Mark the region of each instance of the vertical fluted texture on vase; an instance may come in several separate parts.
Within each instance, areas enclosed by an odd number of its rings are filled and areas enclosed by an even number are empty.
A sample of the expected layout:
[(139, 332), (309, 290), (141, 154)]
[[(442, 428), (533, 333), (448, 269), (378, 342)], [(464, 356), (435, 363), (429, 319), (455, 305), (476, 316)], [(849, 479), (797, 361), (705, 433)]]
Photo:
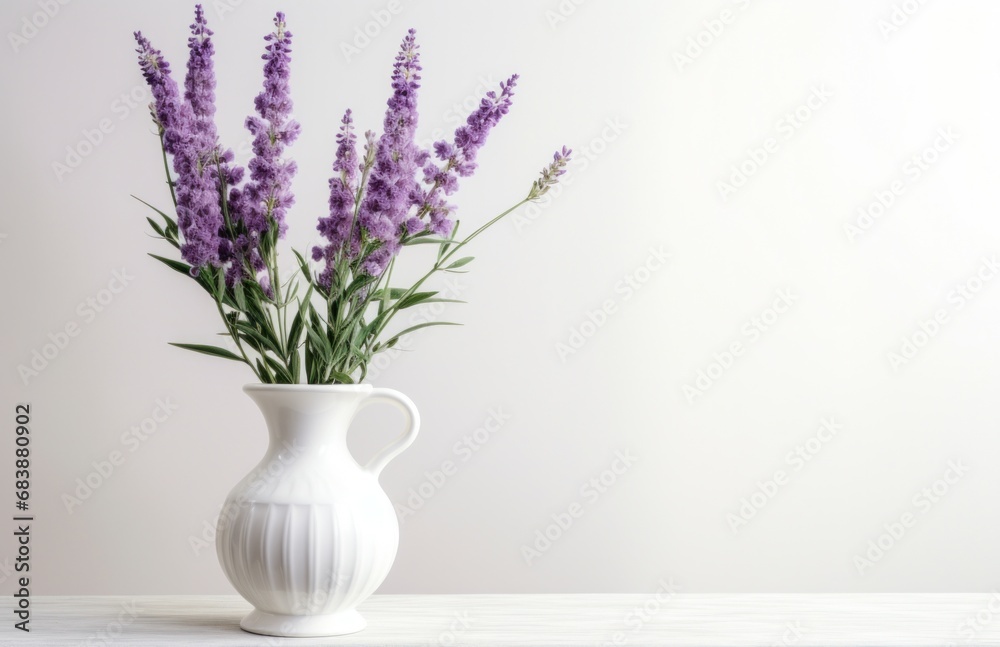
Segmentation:
[(351, 507), (325, 504), (256, 503), (237, 507), (230, 522), (219, 526), (217, 544), (223, 569), (238, 592), (258, 609), (272, 613), (295, 615), (330, 614), (353, 608), (371, 594), (385, 578), (394, 559), (399, 531), (381, 524), (377, 527), (367, 527), (362, 518), (367, 515), (357, 515)]

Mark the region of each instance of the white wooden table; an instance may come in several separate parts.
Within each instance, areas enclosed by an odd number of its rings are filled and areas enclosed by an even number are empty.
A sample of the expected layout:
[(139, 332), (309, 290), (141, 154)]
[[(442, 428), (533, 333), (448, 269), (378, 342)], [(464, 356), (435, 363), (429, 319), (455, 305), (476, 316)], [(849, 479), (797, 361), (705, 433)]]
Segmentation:
[(359, 607), (369, 626), (363, 632), (338, 638), (310, 639), (277, 639), (245, 633), (237, 625), (250, 606), (237, 596), (69, 596), (33, 597), (30, 634), (13, 629), (12, 599), (5, 596), (0, 645), (138, 645), (143, 646), (214, 645), (350, 645), (383, 646), (468, 645), (472, 646), (569, 645), (795, 645), (1000, 645), (1000, 594), (849, 594), (835, 595), (735, 594), (613, 595), (595, 595), (378, 595)]

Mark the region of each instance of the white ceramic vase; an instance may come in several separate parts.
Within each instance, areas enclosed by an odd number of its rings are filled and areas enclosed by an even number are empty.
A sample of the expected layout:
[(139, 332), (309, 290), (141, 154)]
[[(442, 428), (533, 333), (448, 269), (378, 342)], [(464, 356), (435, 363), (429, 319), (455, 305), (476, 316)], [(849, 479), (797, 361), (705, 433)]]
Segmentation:
[[(255, 607), (241, 622), (241, 628), (253, 633), (286, 637), (333, 636), (360, 631), (366, 624), (355, 608), (381, 585), (395, 559), (398, 543), (398, 522), (392, 504), (377, 481), (385, 465), (414, 441), (419, 428), (419, 415), (413, 403), (400, 392), (363, 385), (276, 385), (250, 384), (243, 388), (262, 411), (269, 431), (269, 445), (263, 460), (230, 492), (221, 511), (216, 536), (217, 551), (223, 571), (237, 591)], [(407, 429), (363, 467), (349, 454), (346, 438), (351, 421), (360, 409), (374, 403), (390, 403), (407, 416)]]

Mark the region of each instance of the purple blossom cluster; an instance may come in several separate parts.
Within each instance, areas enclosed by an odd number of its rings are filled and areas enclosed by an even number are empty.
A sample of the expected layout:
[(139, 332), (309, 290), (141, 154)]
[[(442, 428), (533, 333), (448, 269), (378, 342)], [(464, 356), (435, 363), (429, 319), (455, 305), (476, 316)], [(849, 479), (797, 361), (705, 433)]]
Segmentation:
[[(189, 53), (183, 96), (171, 76), (169, 65), (144, 36), (136, 31), (140, 66), (153, 94), (152, 110), (166, 151), (173, 160), (175, 198), (182, 256), (196, 274), (205, 267), (223, 268), (229, 286), (274, 267), (276, 242), (285, 235), (287, 210), (295, 203), (290, 184), (296, 172), (295, 162), (284, 157), (287, 147), (299, 137), (300, 125), (291, 118), (292, 104), (289, 86), (292, 34), (287, 29), (283, 12), (276, 13), (273, 32), (265, 36), (263, 89), (255, 98), (255, 114), (246, 119), (245, 126), (252, 136), (253, 156), (245, 170), (234, 163), (233, 151), (220, 147), (215, 120), (214, 48), (203, 10), (198, 4), (188, 43)], [(313, 259), (324, 263), (316, 282), (329, 291), (338, 265), (347, 261), (352, 271), (378, 277), (412, 237), (452, 235), (454, 206), (446, 201), (458, 188), (459, 178), (472, 176), (477, 167), (477, 155), (491, 131), (509, 110), (518, 78), (515, 74), (486, 95), (451, 140), (436, 141), (432, 151), (422, 149), (414, 142), (418, 120), (417, 99), (422, 70), (415, 30), (407, 31), (392, 69), (391, 88), (380, 136), (366, 131), (364, 152), (360, 158), (351, 110), (342, 117), (330, 184), (329, 214), (320, 218), (316, 227), (327, 243), (312, 249)], [(545, 191), (563, 171), (569, 152), (563, 148), (532, 189), (533, 194)], [(266, 293), (273, 292), (266, 276), (259, 279)]]
[[(354, 139), (347, 140), (348, 116), (338, 139), (337, 160), (333, 168), (341, 174), (331, 179), (330, 217), (320, 219), (317, 228), (328, 242), (326, 246), (313, 248), (313, 260), (326, 260), (319, 284), (329, 289), (334, 266), (339, 258), (358, 259), (362, 273), (379, 276), (399, 251), (405, 238), (426, 231), (439, 236), (448, 236), (455, 225), (450, 217), (455, 208), (444, 199), (457, 190), (459, 177), (470, 177), (477, 167), (476, 158), (490, 131), (510, 109), (517, 75), (500, 84), (500, 92), (490, 91), (481, 101), (479, 106), (455, 132), (453, 142), (439, 141), (434, 144), (434, 155), (441, 163), (433, 162), (430, 151), (419, 149), (414, 140), (417, 123), (417, 95), (421, 69), (415, 31), (410, 29), (404, 39), (394, 64), (391, 85), (393, 92), (387, 104), (382, 133), (374, 147), (374, 158), (367, 184), (360, 187), (362, 196), (355, 219), (353, 211), (345, 209), (345, 202), (355, 196), (354, 174), (347, 176), (342, 168), (355, 164)], [(375, 242), (370, 247), (363, 242)]]
[[(237, 187), (230, 192), (230, 203), (244, 231), (236, 240), (237, 255), (246, 258), (255, 270), (260, 271), (264, 265), (264, 257), (277, 239), (283, 237), (287, 229), (285, 218), (287, 210), (295, 203), (290, 187), (291, 181), (297, 169), (295, 162), (282, 157), (286, 147), (296, 140), (300, 131), (300, 124), (290, 118), (292, 107), (289, 85), (291, 32), (287, 31), (284, 13), (278, 12), (274, 20), (276, 30), (264, 38), (268, 43), (264, 56), (264, 87), (254, 100), (258, 116), (249, 116), (244, 124), (253, 137), (252, 146), (254, 156), (249, 165), (250, 180), (242, 190)], [(277, 237), (268, 244), (264, 241), (267, 233)], [(242, 278), (233, 272), (231, 280)], [(236, 263), (232, 267), (241, 268), (242, 264)]]
[(415, 30), (409, 29), (394, 63), (391, 85), (393, 93), (388, 102), (383, 124), (383, 133), (376, 143), (374, 163), (359, 210), (358, 221), (363, 233), (380, 244), (363, 259), (362, 270), (370, 275), (379, 275), (399, 251), (404, 227), (413, 227), (417, 225), (406, 221), (410, 208), (414, 203), (417, 170), (428, 153), (420, 151), (414, 141), (418, 117), (417, 106), (417, 90), (420, 86), (420, 69), (418, 47), (415, 40)]
[[(357, 188), (358, 159), (356, 145), (356, 137), (353, 131), (352, 111), (348, 109), (342, 119), (340, 131), (337, 136), (337, 148), (333, 165), (334, 176), (329, 181), (330, 191), (329, 206), (331, 215), (319, 219), (317, 228), (329, 242), (325, 247), (314, 247), (312, 253), (315, 261), (325, 260), (325, 267), (318, 280), (320, 284), (327, 288), (331, 285), (333, 269), (338, 251), (344, 247), (346, 242), (351, 239), (351, 251), (355, 257), (360, 249), (360, 234), (353, 228), (355, 217), (355, 199)], [(352, 237), (352, 229), (356, 233)]]
[(536, 199), (547, 193), (550, 188), (559, 182), (559, 177), (566, 173), (565, 168), (568, 164), (571, 158), (571, 150), (564, 146), (561, 150), (554, 153), (552, 162), (541, 170), (540, 176), (533, 184), (532, 188), (529, 193), (528, 200)]
[(454, 208), (446, 202), (444, 196), (450, 195), (458, 189), (458, 177), (470, 177), (477, 167), (476, 158), (479, 149), (483, 146), (490, 131), (509, 110), (518, 76), (516, 74), (500, 84), (501, 94), (491, 91), (482, 99), (478, 108), (467, 118), (467, 122), (455, 131), (453, 144), (443, 140), (434, 144), (435, 157), (444, 163), (443, 168), (428, 159), (423, 168), (423, 180), (430, 188), (421, 190), (419, 203), (422, 212), (428, 216), (431, 232), (443, 236), (449, 234), (454, 224), (448, 217)]
[(294, 200), (289, 186), (295, 171), (295, 163), (281, 158), (286, 146), (297, 138), (299, 125), (289, 118), (292, 105), (288, 86), (291, 33), (285, 29), (284, 15), (279, 12), (274, 19), (275, 31), (265, 37), (264, 88), (254, 102), (259, 117), (249, 116), (245, 125), (254, 137), (249, 180), (241, 185), (245, 169), (234, 164), (233, 151), (220, 147), (215, 122), (215, 98), (214, 47), (202, 6), (197, 4), (188, 44), (189, 52), (183, 97), (171, 76), (169, 64), (140, 32), (135, 32), (140, 67), (153, 95), (152, 112), (161, 132), (164, 150), (172, 157), (178, 228), (182, 236), (181, 255), (195, 274), (204, 267), (225, 267), (228, 283), (233, 284), (251, 271), (254, 276), (265, 268), (265, 255), (269, 250), (266, 234), (279, 239), (285, 232), (284, 215)]
[[(213, 178), (201, 163), (206, 151), (204, 137), (200, 134), (203, 127), (195, 117), (192, 104), (181, 97), (177, 83), (171, 78), (169, 64), (141, 33), (136, 32), (135, 36), (139, 46), (140, 66), (154, 98), (153, 114), (161, 129), (164, 149), (172, 155), (176, 181), (175, 194), (178, 226), (185, 238), (180, 251), (195, 271), (206, 265), (219, 263), (219, 247), (218, 231), (221, 218), (217, 200), (213, 200)], [(205, 74), (189, 75), (190, 86), (199, 92), (198, 85), (206, 81)], [(205, 47), (192, 48), (192, 59), (205, 53)]]

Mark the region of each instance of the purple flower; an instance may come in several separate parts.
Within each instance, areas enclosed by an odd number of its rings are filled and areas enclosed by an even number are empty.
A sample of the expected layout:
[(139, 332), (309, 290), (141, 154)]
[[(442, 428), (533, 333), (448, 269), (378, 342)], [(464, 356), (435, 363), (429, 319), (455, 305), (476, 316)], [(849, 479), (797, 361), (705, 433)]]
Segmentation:
[(554, 185), (558, 182), (558, 178), (565, 173), (565, 168), (571, 158), (572, 150), (563, 146), (561, 150), (554, 153), (552, 162), (541, 171), (540, 176), (533, 184), (528, 197), (529, 200), (537, 199), (546, 193)]
[[(197, 274), (201, 267), (220, 264), (220, 228), (222, 223), (219, 201), (218, 183), (213, 173), (206, 171), (200, 146), (204, 141), (198, 134), (195, 114), (190, 104), (181, 100), (178, 86), (170, 75), (170, 67), (142, 34), (136, 31), (140, 66), (154, 97), (153, 110), (156, 119), (162, 129), (164, 148), (173, 157), (173, 166), (176, 176), (177, 224), (182, 237), (181, 255), (192, 267), (192, 273)], [(206, 34), (197, 54), (211, 73), (211, 45)], [(198, 85), (201, 79), (196, 79), (193, 84)], [(192, 48), (192, 58), (197, 53)]]
[(223, 182), (229, 186), (235, 186), (242, 179), (244, 171), (242, 167), (230, 165), (234, 157), (232, 151), (219, 146), (214, 116), (216, 111), (215, 100), (216, 81), (213, 62), (214, 48), (211, 38), (213, 32), (208, 28), (202, 5), (196, 5), (195, 21), (191, 26), (192, 35), (188, 41), (190, 51), (185, 82), (185, 99), (192, 109), (194, 132), (202, 158), (200, 162), (211, 169), (217, 180), (221, 169)]
[(253, 232), (262, 233), (270, 229), (272, 222), (277, 225), (279, 239), (283, 236), (286, 226), (283, 216), (295, 200), (290, 190), (290, 182), (296, 171), (295, 161), (281, 159), (285, 147), (294, 142), (299, 133), (299, 124), (289, 118), (292, 106), (289, 90), (289, 73), (291, 33), (285, 29), (285, 15), (278, 11), (274, 20), (276, 30), (264, 38), (269, 44), (263, 57), (265, 61), (263, 90), (255, 99), (255, 105), (259, 118), (251, 116), (246, 121), (246, 127), (254, 137), (252, 148), (255, 155), (249, 166), (251, 181), (246, 188), (250, 212), (244, 215), (248, 229)]
[(319, 284), (325, 288), (330, 289), (335, 263), (346, 242), (351, 238), (351, 256), (356, 255), (359, 245), (359, 239), (351, 234), (354, 223), (355, 197), (357, 189), (358, 158), (351, 110), (347, 110), (342, 120), (342, 125), (336, 139), (338, 145), (333, 166), (334, 176), (329, 180), (330, 192), (329, 204), (330, 210), (330, 217), (320, 218), (316, 229), (330, 242), (324, 247), (313, 247), (313, 260), (325, 259), (325, 268), (318, 278)]
[(500, 95), (491, 90), (481, 101), (479, 106), (467, 119), (466, 124), (456, 129), (453, 144), (442, 140), (434, 144), (434, 155), (445, 164), (443, 168), (428, 160), (423, 164), (423, 182), (431, 187), (426, 190), (420, 188), (418, 195), (419, 213), (428, 217), (430, 230), (437, 235), (445, 236), (451, 233), (454, 224), (448, 216), (455, 208), (444, 200), (444, 196), (453, 194), (458, 188), (458, 177), (470, 177), (477, 167), (476, 158), (478, 151), (484, 144), (490, 131), (509, 110), (518, 76), (516, 74), (500, 84)]
[(395, 60), (392, 77), (393, 94), (388, 101), (384, 121), (384, 132), (376, 144), (374, 164), (367, 184), (365, 197), (359, 209), (359, 222), (369, 235), (380, 243), (376, 251), (365, 258), (362, 269), (369, 274), (379, 275), (400, 249), (400, 238), (408, 228), (407, 215), (418, 194), (418, 187), (415, 177), (422, 157), (414, 141), (417, 119), (417, 93), (420, 77), (419, 53), (415, 40), (415, 30), (410, 29)]
[[(244, 258), (257, 272), (264, 268), (263, 256), (268, 253), (270, 248), (262, 248), (264, 235), (270, 233), (276, 240), (283, 237), (286, 230), (285, 214), (295, 201), (289, 185), (296, 171), (295, 161), (282, 159), (285, 148), (297, 139), (300, 129), (299, 124), (290, 118), (292, 103), (289, 87), (289, 69), (292, 33), (286, 30), (285, 14), (279, 11), (274, 18), (275, 31), (264, 37), (266, 42), (263, 89), (255, 99), (256, 116), (249, 116), (244, 124), (253, 137), (252, 148), (254, 155), (248, 166), (250, 179), (243, 189), (233, 189), (230, 194), (229, 203), (234, 219), (241, 223), (246, 233), (239, 236), (235, 242), (233, 253), (239, 258)], [(241, 279), (242, 263), (235, 262), (227, 278), (230, 282)]]
[(170, 75), (170, 66), (163, 58), (160, 51), (152, 47), (151, 43), (138, 31), (133, 34), (139, 46), (136, 51), (139, 55), (139, 63), (143, 76), (150, 88), (153, 98), (152, 106), (155, 119), (162, 131), (166, 151), (172, 155), (176, 153), (181, 140), (189, 136), (191, 115), (181, 99), (177, 85)]
[(211, 40), (213, 32), (207, 25), (201, 5), (196, 5), (195, 22), (190, 26), (192, 34), (188, 41), (189, 53), (185, 83), (185, 99), (190, 105), (195, 118), (196, 130), (214, 145), (216, 130), (214, 122), (215, 106), (215, 87), (216, 83), (212, 58), (214, 54), (214, 47)]

